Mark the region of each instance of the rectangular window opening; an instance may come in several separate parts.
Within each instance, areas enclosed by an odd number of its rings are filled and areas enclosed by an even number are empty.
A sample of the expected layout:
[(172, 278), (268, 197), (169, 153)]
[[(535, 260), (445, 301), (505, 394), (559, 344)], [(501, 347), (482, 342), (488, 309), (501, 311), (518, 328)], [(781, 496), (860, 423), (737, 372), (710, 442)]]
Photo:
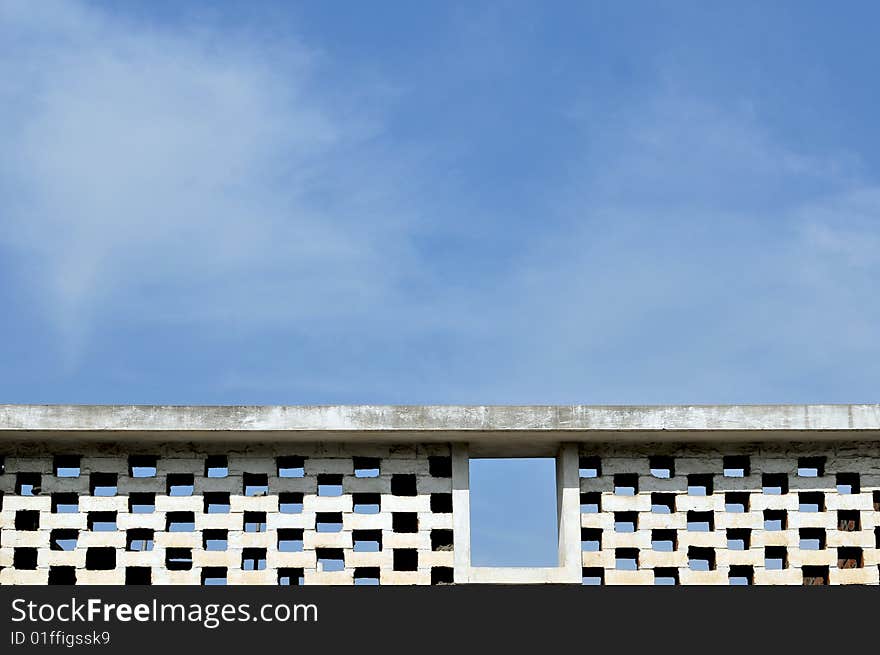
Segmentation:
[(798, 468), (797, 475), (800, 477), (823, 477), (825, 469), (826, 457), (802, 457), (798, 459)]
[(297, 492), (284, 492), (279, 494), (279, 512), (285, 514), (299, 514), (303, 512), (303, 493)]
[(278, 539), (277, 546), (279, 552), (303, 552), (303, 535), (304, 531), (301, 529), (279, 529), (277, 532)]
[(224, 478), (228, 477), (228, 461), (226, 456), (222, 455), (217, 455), (213, 456), (208, 456), (205, 461), (205, 477), (212, 478)]
[[(505, 566), (558, 567), (558, 545), (556, 467), (556, 458), (471, 458), (469, 463), (470, 475), (470, 504), (471, 560), (473, 566)], [(581, 457), (581, 465), (598, 465), (598, 460), (594, 461)]]
[(282, 568), (278, 570), (278, 585), (283, 586), (302, 586), (305, 584), (304, 577), (304, 572), (302, 568)]
[(177, 473), (179, 474), (168, 474), (166, 482), (167, 496), (178, 497), (192, 496), (194, 491), (194, 474)]
[(723, 457), (723, 476), (731, 478), (741, 478), (750, 476), (750, 459), (748, 456), (736, 455), (734, 456), (727, 456)]
[(143, 478), (156, 477), (157, 473), (157, 457), (149, 455), (129, 456), (129, 476), (133, 478)]
[(674, 458), (667, 456), (653, 456), (649, 458), (649, 467), (651, 475), (654, 477), (662, 479), (668, 479), (674, 477), (675, 473), (674, 464)]
[(81, 458), (77, 455), (56, 455), (53, 461), (53, 472), (56, 477), (67, 478), (78, 478), (80, 475), (80, 464)]
[(353, 460), (354, 473), (356, 478), (375, 478), (380, 476), (380, 459), (375, 457), (354, 457)]
[(277, 477), (282, 478), (303, 478), (305, 474), (304, 468), (305, 458), (301, 456), (281, 456), (276, 459), (277, 471)]
[[(382, 549), (382, 534), (381, 530), (354, 530), (352, 534), (353, 542), (353, 552), (380, 552)], [(433, 531), (431, 535), (432, 541), (432, 547), (434, 540)]]

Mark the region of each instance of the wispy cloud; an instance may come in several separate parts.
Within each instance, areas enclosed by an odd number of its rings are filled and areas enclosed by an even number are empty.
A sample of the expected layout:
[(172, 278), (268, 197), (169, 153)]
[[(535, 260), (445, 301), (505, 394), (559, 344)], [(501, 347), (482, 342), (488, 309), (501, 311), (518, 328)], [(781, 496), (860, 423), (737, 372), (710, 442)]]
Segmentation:
[(408, 258), (406, 215), (390, 181), (403, 160), (392, 160), (374, 146), (377, 124), (372, 115), (347, 104), (372, 91), (351, 80), (352, 92), (342, 102), (318, 83), (322, 55), (294, 42), (203, 27), (183, 31), (136, 25), (75, 3), (3, 3), (0, 7), (0, 74), (3, 80), (0, 107), (0, 183), (3, 194), (1, 244), (27, 255), (38, 272), (33, 282), (51, 317), (75, 351), (94, 323), (112, 312), (165, 322), (216, 321), (237, 323), (302, 320), (354, 314), (366, 304), (387, 301), (400, 274), (397, 266)]
[[(581, 100), (543, 115), (562, 155), (549, 172), (538, 163), (525, 189), (522, 174), (478, 156), (480, 136), (455, 123), (451, 149), (432, 159), (441, 141), (398, 138), (386, 108), (429, 80), (383, 78), (379, 68), (363, 79), (325, 74), (334, 55), (306, 41), (204, 25), (186, 28), (137, 23), (76, 2), (0, 3), (0, 252), (11, 253), (33, 274), (29, 283), (59, 335), (73, 371), (105, 322), (180, 327), (185, 348), (199, 349), (203, 333), (266, 335), (266, 347), (200, 371), (223, 401), (241, 395), (267, 402), (292, 389), (295, 398), (408, 402), (728, 402), (848, 400), (880, 383), (880, 303), (874, 290), (880, 269), (880, 188), (854, 153), (816, 150), (774, 134), (755, 98), (725, 104), (689, 88), (687, 76), (666, 68), (660, 81), (628, 93), (625, 104), (583, 88)], [(517, 41), (487, 44), (491, 58), (459, 81), (460, 52), (444, 56), (446, 88), (429, 98), (457, 103), (477, 85), (485, 94), (500, 64), (517, 58)], [(505, 38), (491, 29), (484, 40), (465, 33), (466, 45)], [(492, 191), (482, 196), (481, 176), (492, 179)], [(203, 356), (223, 350), (219, 338)], [(569, 88), (553, 102), (580, 92)]]

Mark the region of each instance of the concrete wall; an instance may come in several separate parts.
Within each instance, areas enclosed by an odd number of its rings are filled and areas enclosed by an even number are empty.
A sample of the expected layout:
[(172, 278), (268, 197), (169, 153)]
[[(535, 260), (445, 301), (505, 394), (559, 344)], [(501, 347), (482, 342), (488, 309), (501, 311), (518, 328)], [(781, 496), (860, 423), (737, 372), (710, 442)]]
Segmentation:
[[(122, 584), (143, 571), (131, 571), (132, 566), (148, 570), (151, 584), (200, 584), (204, 573), (232, 584), (277, 584), (282, 573), (308, 584), (350, 584), (378, 579), (381, 584), (424, 584), (451, 582), (453, 568), (451, 494), (448, 445), (350, 446), (302, 445), (294, 449), (268, 446), (234, 449), (197, 445), (108, 447), (82, 444), (56, 451), (49, 445), (27, 443), (6, 449), (0, 483), (0, 584), (46, 584), (52, 575), (70, 575), (72, 566), (77, 584)], [(55, 454), (80, 456), (78, 477), (59, 477), (52, 472)], [(304, 456), (304, 477), (279, 477), (278, 456)], [(156, 455), (156, 475), (132, 477), (129, 456)], [(88, 570), (90, 551), (111, 548), (112, 566), (104, 570)], [(206, 477), (206, 457), (220, 455), (228, 460), (228, 476)], [(378, 460), (378, 477), (356, 477), (355, 465), (364, 457)], [(343, 555), (344, 567), (341, 571), (323, 572), (318, 559), (326, 553)], [(99, 496), (90, 486), (108, 475), (115, 476), (116, 488), (112, 496)], [(168, 557), (175, 554), (178, 548), (192, 559), (188, 570), (169, 570)], [(133, 551), (131, 538), (148, 529), (154, 542), (150, 551)], [(340, 477), (341, 495), (324, 495), (319, 485), (325, 475)], [(358, 537), (381, 537), (380, 552), (356, 552)], [(207, 513), (206, 499), (225, 499), (215, 494), (228, 494), (229, 508), (221, 513)], [(73, 494), (77, 506), (72, 514), (54, 511), (61, 494)], [(52, 550), (52, 537), (75, 536), (76, 546), (70, 551)], [(204, 538), (219, 535), (228, 539), (225, 551), (206, 550)], [(116, 523), (108, 532), (89, 529), (104, 512)], [(339, 531), (323, 532), (316, 530), (319, 519), (341, 519)], [(170, 495), (169, 484), (187, 480), (190, 475), (194, 488), (174, 487), (188, 495)], [(359, 513), (361, 499), (380, 503), (379, 513)], [(257, 554), (258, 570), (245, 570), (244, 555)], [(247, 532), (244, 525), (254, 511), (261, 531)], [(249, 496), (244, 486), (255, 481)], [(259, 488), (265, 478), (269, 491)], [(281, 511), (280, 500), (291, 513)]]
[[(877, 584), (880, 573), (880, 417), (876, 405), (835, 406), (616, 408), (567, 407), (495, 408), (152, 408), (0, 407), (0, 584), (107, 583), (200, 584), (209, 580), (235, 584), (276, 584), (280, 581), (308, 584), (444, 584), (453, 583), (754, 584)], [(559, 559), (557, 567), (531, 568), (471, 567), (469, 457), (539, 454), (557, 457)], [(279, 458), (303, 457), (302, 477), (279, 476)], [(156, 458), (156, 470), (145, 477), (133, 476), (129, 466), (143, 456)], [(56, 476), (57, 457), (78, 456), (76, 477)], [(207, 477), (206, 458), (227, 457), (228, 475)], [(355, 470), (366, 457), (379, 466), (377, 477), (359, 477)], [(188, 475), (193, 490), (174, 496), (168, 487)], [(803, 475), (804, 458), (822, 462), (821, 475)], [(111, 496), (92, 488), (109, 476), (116, 483)], [(218, 514), (206, 510), (219, 493), (229, 501)], [(377, 513), (362, 513), (363, 498), (380, 500)], [(73, 497), (73, 513), (57, 512), (58, 500)], [(151, 550), (135, 548), (144, 533), (152, 537)], [(328, 475), (342, 489), (318, 489)], [(361, 549), (378, 536), (378, 553)], [(326, 571), (325, 560), (341, 570)], [(737, 462), (742, 475), (728, 470)]]

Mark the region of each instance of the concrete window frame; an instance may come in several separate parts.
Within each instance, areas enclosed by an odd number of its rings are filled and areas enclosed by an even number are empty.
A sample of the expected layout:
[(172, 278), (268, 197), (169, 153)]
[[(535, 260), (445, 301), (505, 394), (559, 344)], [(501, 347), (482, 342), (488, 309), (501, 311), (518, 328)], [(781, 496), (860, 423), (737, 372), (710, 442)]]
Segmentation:
[[(577, 443), (561, 443), (554, 454), (556, 467), (558, 550), (558, 566), (551, 567), (476, 567), (471, 564), (470, 493), (470, 464), (471, 454), (468, 444), (454, 443), (452, 448), (453, 526), (454, 554), (454, 582), (460, 584), (580, 584), (582, 580), (582, 570), (580, 534), (580, 486), (578, 468), (579, 448)], [(493, 454), (481, 452), (480, 457), (497, 456)], [(511, 456), (506, 452), (501, 458)]]

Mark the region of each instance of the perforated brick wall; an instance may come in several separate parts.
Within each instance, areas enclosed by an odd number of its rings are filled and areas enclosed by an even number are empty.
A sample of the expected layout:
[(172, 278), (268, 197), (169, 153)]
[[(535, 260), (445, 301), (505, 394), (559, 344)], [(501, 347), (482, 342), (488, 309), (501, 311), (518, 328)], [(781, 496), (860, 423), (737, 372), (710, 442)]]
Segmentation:
[(449, 446), (442, 445), (389, 447), (320, 445), (288, 447), (259, 446), (242, 449), (193, 445), (133, 448), (86, 445), (57, 448), (27, 443), (6, 451), (0, 461), (0, 584), (442, 584), (452, 582), (452, 484)]
[(771, 447), (751, 445), (724, 449), (657, 446), (590, 446), (581, 448), (580, 471), (583, 580), (585, 584), (754, 584), (758, 585), (877, 584), (880, 573), (880, 450), (875, 443), (833, 447), (804, 444)]

